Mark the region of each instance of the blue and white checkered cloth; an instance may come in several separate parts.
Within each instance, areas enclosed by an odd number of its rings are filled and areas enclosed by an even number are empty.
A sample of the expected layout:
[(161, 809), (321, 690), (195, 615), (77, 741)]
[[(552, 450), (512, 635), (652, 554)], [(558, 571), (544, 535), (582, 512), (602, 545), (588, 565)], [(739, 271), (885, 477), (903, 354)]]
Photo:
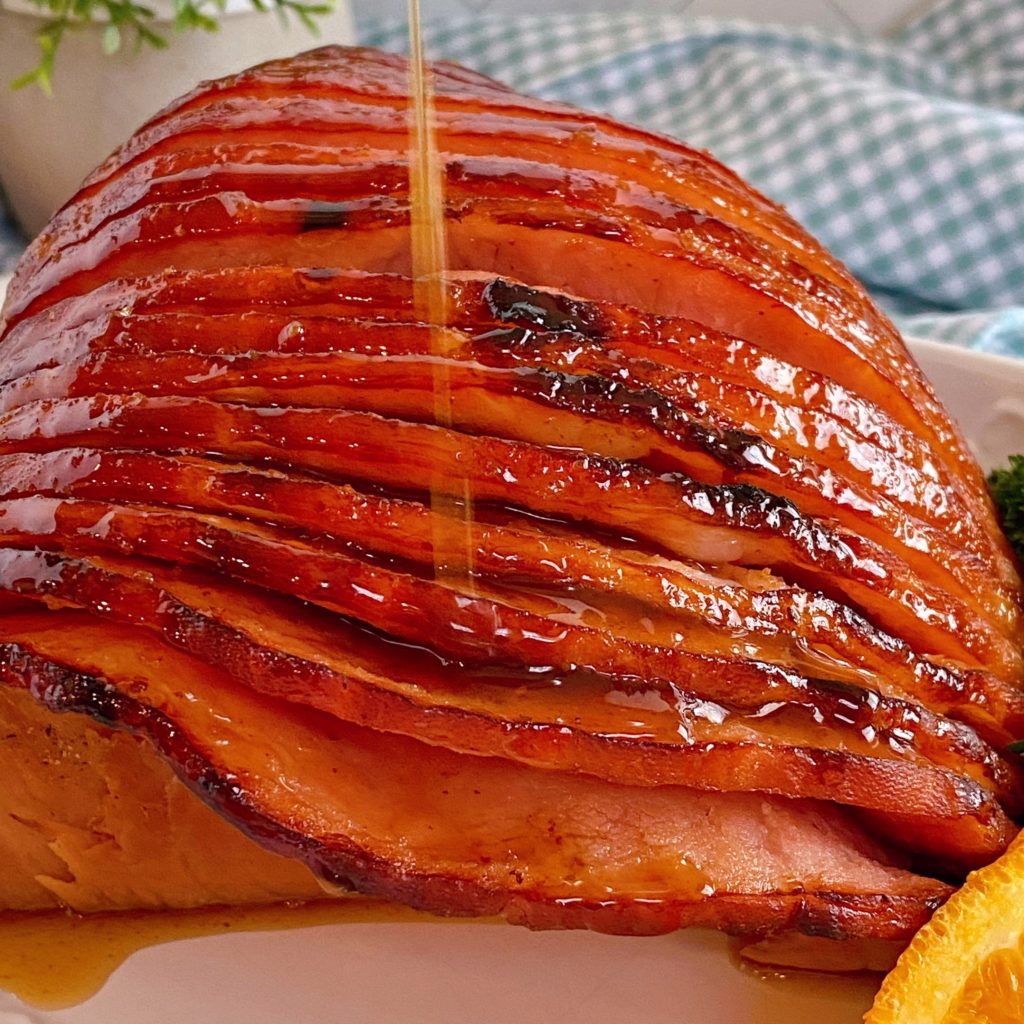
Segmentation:
[[(531, 16), (479, 15), (426, 23), (424, 31), (428, 56), (456, 60), (531, 93), (605, 111), (705, 147), (769, 195), (780, 201), (856, 273), (911, 334), (1024, 357), (1024, 0), (943, 0), (928, 13), (886, 40), (726, 21), (630, 12)], [(406, 50), (407, 36), (403, 23), (363, 23), (362, 41), (391, 50)], [(0, 234), (0, 271), (19, 241)]]

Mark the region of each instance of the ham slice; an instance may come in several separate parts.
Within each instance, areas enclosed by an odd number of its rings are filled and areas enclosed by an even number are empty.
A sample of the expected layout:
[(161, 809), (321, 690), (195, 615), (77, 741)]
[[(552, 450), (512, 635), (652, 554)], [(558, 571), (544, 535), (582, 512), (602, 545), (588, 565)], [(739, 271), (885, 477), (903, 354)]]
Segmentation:
[[(900, 949), (965, 872), (1002, 852), (1024, 807), (1024, 773), (1007, 745), (1024, 734), (1021, 581), (973, 459), (894, 329), (848, 272), (782, 211), (704, 153), (601, 117), (529, 98), (453, 65), (435, 67), (449, 265), (438, 282), (447, 311), (443, 324), (424, 317), (411, 278), (406, 65), (392, 55), (330, 47), (202, 86), (153, 119), (92, 175), (25, 255), (5, 302), (0, 341), (0, 714), (12, 728), (0, 758), (38, 781), (12, 797), (0, 843), (20, 869), (0, 891), (0, 908), (64, 905), (87, 911), (309, 896), (319, 881), (447, 915), (499, 914), (516, 923), (646, 935), (701, 924), (747, 936), (760, 959), (878, 965)], [(99, 821), (66, 804), (44, 769), (51, 744), (82, 744), (81, 792), (138, 778), (138, 797)], [(133, 821), (163, 799), (177, 840), (161, 853), (138, 840)], [(106, 880), (95, 873), (83, 837), (103, 831), (125, 852)], [(48, 820), (65, 836), (47, 852), (33, 823)], [(202, 800), (236, 828), (211, 825)]]
[(189, 792), (147, 742), (123, 732), (114, 732), (83, 714), (56, 715), (22, 688), (0, 687), (0, 709), (5, 731), (0, 757), (5, 784), (0, 792), (2, 872), (0, 876), (0, 906), (17, 911), (69, 908), (80, 913), (104, 912), (116, 908), (189, 909), (207, 904), (230, 905), (316, 899), (324, 894), (314, 875), (299, 861), (263, 850)]
[[(497, 759), (469, 757), (381, 732), (371, 731), (268, 699), (134, 631), (57, 612), (46, 616), (8, 615), (0, 633), (0, 673), (9, 684), (27, 687), (53, 711), (78, 711), (147, 737), (184, 772), (184, 781), (271, 849), (292, 852), (330, 882), (444, 914), (501, 914), (534, 927), (555, 923), (625, 934), (658, 934), (689, 924), (721, 925), (759, 938), (794, 920), (811, 933), (829, 931), (852, 938), (898, 939), (946, 895), (948, 888), (887, 864), (882, 850), (827, 805), (746, 794), (701, 794), (676, 786), (639, 788), (609, 785), (581, 776), (534, 772)], [(88, 664), (91, 674), (67, 666)]]

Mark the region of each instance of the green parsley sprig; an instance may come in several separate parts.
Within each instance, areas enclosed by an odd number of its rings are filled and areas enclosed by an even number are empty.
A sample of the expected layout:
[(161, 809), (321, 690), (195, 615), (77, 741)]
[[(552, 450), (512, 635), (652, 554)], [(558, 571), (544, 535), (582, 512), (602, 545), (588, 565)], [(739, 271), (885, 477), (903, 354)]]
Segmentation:
[(1024, 454), (1010, 455), (1007, 467), (993, 470), (988, 477), (988, 484), (997, 508), (1002, 527), (1024, 566)]
[[(1024, 564), (1024, 453), (1009, 456), (1008, 466), (992, 471), (988, 477), (988, 484), (1004, 531), (1023, 566)], [(1007, 745), (1006, 750), (1024, 757), (1024, 738)]]
[[(996, 506), (1001, 524), (1022, 565), (1024, 565), (1024, 454), (1010, 455), (1007, 467), (994, 470), (988, 475), (988, 485)], [(1007, 745), (1006, 750), (1024, 757), (1024, 738)]]
[[(35, 84), (48, 94), (52, 92), (52, 82), (56, 58), (65, 34), (83, 25), (103, 23), (102, 46), (105, 53), (114, 54), (126, 45), (163, 49), (169, 44), (163, 26), (156, 28), (155, 11), (134, 0), (31, 0), (49, 19), (36, 34), (39, 50), (39, 63), (12, 83), (15, 89)], [(172, 31), (183, 32), (192, 30), (215, 31), (219, 28), (218, 14), (226, 9), (226, 0), (174, 0), (174, 17), (167, 25)], [(249, 0), (255, 10), (262, 12), (276, 11), (285, 23), (293, 16), (312, 31), (317, 32), (316, 18), (333, 10), (333, 0)]]

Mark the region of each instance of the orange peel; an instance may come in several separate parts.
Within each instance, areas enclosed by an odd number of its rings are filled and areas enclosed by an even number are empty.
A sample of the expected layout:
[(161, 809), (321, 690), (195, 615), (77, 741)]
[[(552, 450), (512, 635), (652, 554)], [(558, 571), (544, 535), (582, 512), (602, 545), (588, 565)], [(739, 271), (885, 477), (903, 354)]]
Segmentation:
[(1024, 835), (1020, 835), (997, 861), (971, 874), (964, 885), (917, 934), (884, 981), (872, 1007), (864, 1018), (865, 1024), (1014, 1024), (1024, 1021)]

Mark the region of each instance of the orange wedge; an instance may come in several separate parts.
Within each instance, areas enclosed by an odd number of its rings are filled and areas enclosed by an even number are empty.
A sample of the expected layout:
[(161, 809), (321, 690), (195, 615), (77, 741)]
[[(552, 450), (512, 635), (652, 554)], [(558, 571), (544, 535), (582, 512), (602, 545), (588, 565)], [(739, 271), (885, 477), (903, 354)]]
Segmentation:
[(883, 983), (871, 1010), (864, 1016), (865, 1024), (1021, 1024), (1024, 1020), (1024, 832), (998, 861), (970, 875), (965, 884), (915, 937)]

